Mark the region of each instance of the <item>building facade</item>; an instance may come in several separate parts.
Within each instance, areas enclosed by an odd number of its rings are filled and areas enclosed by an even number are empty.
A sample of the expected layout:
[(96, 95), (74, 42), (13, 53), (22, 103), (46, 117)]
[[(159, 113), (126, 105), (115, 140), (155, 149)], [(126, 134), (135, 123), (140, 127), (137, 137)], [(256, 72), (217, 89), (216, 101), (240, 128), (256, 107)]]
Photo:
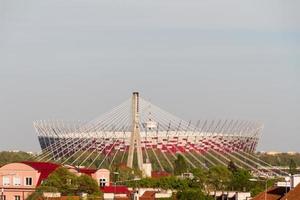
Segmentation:
[[(0, 200), (25, 200), (30, 194), (34, 192), (37, 187), (53, 172), (58, 168), (62, 166), (57, 164), (52, 163), (40, 162), (23, 162), (21, 163), (11, 163), (4, 166), (0, 168), (0, 190), (1, 188)], [(95, 179), (100, 187), (110, 186), (110, 174), (109, 170), (105, 169), (98, 169), (98, 170), (82, 168), (77, 168), (70, 166), (65, 166), (69, 171), (79, 176), (82, 174), (88, 175)]]

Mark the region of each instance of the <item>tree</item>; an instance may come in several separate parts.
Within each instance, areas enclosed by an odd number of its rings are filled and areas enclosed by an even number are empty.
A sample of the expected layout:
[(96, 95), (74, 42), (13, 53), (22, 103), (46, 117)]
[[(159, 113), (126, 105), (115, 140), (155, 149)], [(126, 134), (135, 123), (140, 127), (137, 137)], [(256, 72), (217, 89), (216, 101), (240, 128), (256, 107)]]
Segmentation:
[(194, 179), (192, 180), (198, 187), (203, 188), (206, 184), (208, 179), (208, 175), (207, 171), (206, 171), (201, 168), (195, 168), (191, 170), (192, 173), (194, 177)]
[(187, 172), (188, 168), (187, 164), (183, 156), (179, 154), (178, 153), (177, 158), (175, 161), (174, 172), (175, 175), (181, 175), (183, 173)]
[(295, 159), (290, 159), (289, 168), (289, 173), (292, 174), (292, 175), (297, 173), (297, 166), (295, 161), (293, 160)]
[(123, 183), (130, 187), (134, 187), (138, 186), (139, 187), (143, 187), (158, 188), (167, 189), (182, 190), (187, 189), (192, 186), (191, 184), (191, 180), (189, 179), (182, 179), (175, 176), (169, 176), (169, 177), (153, 178), (144, 178), (138, 181), (128, 181)]
[(215, 190), (223, 190), (227, 188), (231, 180), (232, 173), (226, 168), (228, 167), (222, 166), (214, 166), (210, 168), (208, 172), (208, 182), (209, 182), (211, 186), (213, 186)]
[(54, 187), (46, 186), (40, 185), (42, 186), (40, 186), (35, 190), (36, 191), (32, 193), (25, 199), (28, 200), (36, 200), (41, 199), (42, 195), (43, 197), (43, 192), (51, 192), (55, 193), (58, 192), (58, 189)]
[(199, 189), (184, 189), (186, 190), (179, 191), (176, 196), (178, 200), (212, 200), (212, 198), (206, 195)]
[(80, 176), (77, 176), (66, 168), (60, 167), (50, 174), (46, 180), (37, 188), (35, 192), (30, 195), (28, 199), (31, 200), (35, 200), (42, 196), (43, 192), (57, 192), (61, 193), (62, 196), (75, 196), (80, 194), (78, 193), (87, 193), (88, 195), (92, 195), (93, 199), (102, 195), (100, 191), (97, 183), (93, 178), (89, 176), (84, 174)]
[(13, 152), (3, 151), (1, 152), (0, 153), (0, 166), (2, 166), (6, 164), (16, 162), (29, 161), (34, 160), (34, 159), (33, 155), (31, 155), (25, 152), (20, 151), (18, 152)]
[(227, 169), (228, 167), (228, 171), (229, 170), (233, 173), (237, 171), (238, 169), (238, 168), (235, 163), (231, 160), (228, 164)]
[(237, 171), (234, 171), (232, 174), (232, 176), (230, 184), (230, 189), (232, 189), (238, 191), (249, 191), (251, 187), (251, 182), (248, 180), (251, 179), (251, 175), (249, 171), (244, 169), (237, 169)]
[(77, 192), (82, 193), (86, 193), (90, 195), (100, 195), (100, 191), (97, 183), (93, 178), (87, 175), (83, 174), (80, 176), (79, 176), (77, 181), (78, 183), (78, 188)]
[(43, 182), (42, 186), (47, 186), (57, 188), (60, 193), (65, 196), (66, 195), (75, 195), (77, 191), (78, 187), (78, 180), (76, 175), (72, 173), (67, 169), (66, 168), (60, 167), (52, 173), (49, 176), (46, 181)]
[(113, 166), (115, 167), (110, 171), (114, 172), (118, 172), (118, 175), (116, 175), (113, 173), (111, 173), (111, 178), (112, 182), (119, 181), (124, 182), (122, 181), (131, 180), (137, 177), (142, 177), (142, 171), (138, 170), (140, 169), (135, 169), (127, 167), (126, 164), (120, 164), (120, 165)]

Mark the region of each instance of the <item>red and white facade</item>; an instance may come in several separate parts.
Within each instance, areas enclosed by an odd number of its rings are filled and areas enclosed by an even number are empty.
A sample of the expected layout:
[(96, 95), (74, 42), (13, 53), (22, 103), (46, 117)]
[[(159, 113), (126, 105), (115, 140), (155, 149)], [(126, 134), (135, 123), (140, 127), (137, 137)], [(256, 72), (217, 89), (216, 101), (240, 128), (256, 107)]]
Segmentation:
[[(242, 165), (248, 165), (239, 157), (255, 152), (263, 126), (262, 123), (242, 120), (199, 120), (195, 123), (183, 120), (167, 112), (140, 97), (138, 104), (138, 112), (142, 154), (143, 154), (143, 162), (157, 162), (162, 170), (163, 167), (161, 163), (162, 159), (172, 167), (172, 162), (178, 153), (185, 155), (188, 162), (195, 168), (194, 162), (206, 167), (206, 161), (211, 165), (218, 164), (217, 161), (221, 164), (225, 164), (232, 159), (240, 161)], [(42, 120), (34, 122), (34, 127), (38, 134), (38, 138), (43, 152), (40, 156), (40, 160), (62, 159), (64, 163), (69, 163), (73, 165), (84, 166), (91, 164), (87, 161), (91, 159), (93, 163), (100, 159), (99, 169), (106, 159), (111, 164), (116, 156), (120, 154), (124, 155), (128, 154), (133, 124), (132, 122), (133, 118), (131, 109), (132, 103), (130, 99), (95, 119), (87, 122), (68, 122), (55, 120), (49, 121)], [(127, 156), (122, 156), (119, 162), (126, 162), (122, 159)], [(213, 157), (214, 161), (208, 160)], [(149, 156), (153, 152), (154, 156)], [(107, 159), (112, 157), (112, 161)], [(258, 165), (253, 162), (253, 166)], [(217, 157), (225, 158), (222, 160)], [(200, 157), (205, 157), (204, 160)]]

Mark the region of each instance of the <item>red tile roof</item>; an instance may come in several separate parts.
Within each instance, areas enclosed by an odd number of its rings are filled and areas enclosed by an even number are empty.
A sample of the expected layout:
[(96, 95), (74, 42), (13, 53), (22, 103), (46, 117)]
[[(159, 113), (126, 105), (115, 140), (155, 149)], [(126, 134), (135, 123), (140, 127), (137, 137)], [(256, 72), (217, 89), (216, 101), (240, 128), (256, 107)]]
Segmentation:
[[(284, 194), (285, 190), (285, 188), (281, 187), (272, 187), (267, 190), (266, 198), (269, 200), (280, 200)], [(261, 193), (254, 197), (252, 200), (265, 200), (265, 192), (261, 192)]]
[(155, 193), (157, 192), (153, 191), (145, 191), (144, 193), (140, 198), (140, 200), (154, 200), (155, 198)]
[(154, 178), (166, 177), (172, 175), (170, 173), (163, 171), (152, 171), (151, 173), (151, 177)]
[(122, 186), (116, 185), (118, 186), (106, 186), (102, 188), (101, 189), (103, 193), (108, 193), (123, 194), (130, 194), (130, 193), (127, 187), (126, 186)]
[(44, 179), (45, 179), (54, 171), (59, 167), (60, 167), (60, 165), (52, 163), (45, 162), (41, 162), (25, 161), (26, 162), (22, 162), (22, 163), (27, 165), (33, 168), (39, 172), (40, 174), (39, 180), (37, 182), (37, 186), (39, 186)]
[(285, 196), (280, 199), (284, 200), (299, 200), (300, 198), (300, 184), (298, 184), (295, 188), (289, 191)]
[(97, 171), (96, 169), (82, 168), (76, 168), (77, 171), (81, 173), (83, 173), (90, 176)]

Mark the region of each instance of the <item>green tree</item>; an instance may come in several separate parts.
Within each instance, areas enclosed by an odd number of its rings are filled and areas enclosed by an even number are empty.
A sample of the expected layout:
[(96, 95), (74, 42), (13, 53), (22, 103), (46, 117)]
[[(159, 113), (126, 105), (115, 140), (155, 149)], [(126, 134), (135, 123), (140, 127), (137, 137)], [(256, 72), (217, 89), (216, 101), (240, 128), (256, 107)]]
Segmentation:
[(25, 152), (19, 151), (21, 152), (13, 152), (3, 151), (1, 152), (0, 153), (0, 167), (6, 164), (15, 162), (30, 161), (34, 160), (34, 157), (31, 155)]
[(75, 195), (78, 189), (78, 179), (76, 175), (72, 173), (67, 169), (62, 167), (60, 167), (52, 173), (49, 176), (46, 181), (43, 182), (42, 186), (45, 186), (57, 188), (60, 193), (65, 196), (74, 195)]
[(293, 160), (295, 159), (290, 159), (289, 168), (289, 173), (292, 174), (292, 175), (297, 173), (297, 166), (295, 161)]
[(177, 157), (176, 161), (175, 159), (174, 174), (177, 175), (181, 175), (183, 173), (187, 172), (188, 168), (188, 166), (184, 158), (181, 154), (178, 154)]
[(227, 169), (228, 167), (228, 171), (229, 170), (233, 173), (237, 171), (238, 169), (238, 168), (235, 163), (231, 160), (228, 164)]
[(42, 195), (42, 192), (40, 191), (36, 191), (32, 193), (25, 199), (28, 200), (37, 200), (41, 199)]
[(42, 185), (38, 187), (35, 191), (36, 192), (34, 192), (28, 196), (26, 200), (36, 200), (41, 199), (41, 198), (43, 194), (43, 192), (55, 192), (53, 193), (59, 192), (57, 188), (48, 186), (44, 186)]
[(216, 190), (223, 190), (227, 188), (228, 188), (229, 184), (231, 180), (232, 174), (228, 169), (227, 167), (223, 166), (214, 166), (210, 168), (208, 172), (208, 183)]
[(76, 176), (75, 174), (71, 172), (67, 169), (62, 167), (60, 167), (48, 176), (48, 178), (38, 187), (34, 193), (27, 198), (30, 200), (35, 200), (42, 196), (43, 192), (58, 192), (62, 194), (60, 195), (67, 196), (75, 196), (80, 194), (78, 193), (87, 193), (88, 195), (93, 197), (93, 199), (99, 198), (101, 195), (97, 182), (91, 177), (87, 175)]
[(99, 187), (96, 181), (91, 177), (87, 175), (83, 174), (84, 175), (79, 176), (77, 181), (78, 183), (78, 188), (77, 192), (82, 193), (86, 193), (90, 195), (100, 195), (100, 192)]
[(244, 169), (237, 169), (237, 171), (234, 171), (232, 174), (232, 176), (230, 184), (230, 189), (238, 191), (249, 191), (251, 187), (251, 182), (248, 180), (251, 179), (251, 175), (249, 171)]
[(201, 168), (195, 168), (191, 170), (192, 174), (194, 175), (194, 179), (192, 181), (193, 184), (201, 188), (205, 188), (204, 187), (206, 184), (208, 180), (208, 175), (207, 171), (206, 171)]
[(175, 176), (172, 176), (168, 177), (162, 177), (158, 179), (156, 178), (144, 178), (138, 181), (133, 181), (123, 182), (129, 187), (137, 187), (135, 186), (142, 187), (146, 187), (157, 188), (168, 189), (183, 190), (188, 188), (191, 187), (191, 180), (187, 179), (182, 179)]
[(179, 191), (176, 196), (178, 200), (212, 200), (212, 198), (206, 195), (199, 189), (184, 189), (186, 190)]

